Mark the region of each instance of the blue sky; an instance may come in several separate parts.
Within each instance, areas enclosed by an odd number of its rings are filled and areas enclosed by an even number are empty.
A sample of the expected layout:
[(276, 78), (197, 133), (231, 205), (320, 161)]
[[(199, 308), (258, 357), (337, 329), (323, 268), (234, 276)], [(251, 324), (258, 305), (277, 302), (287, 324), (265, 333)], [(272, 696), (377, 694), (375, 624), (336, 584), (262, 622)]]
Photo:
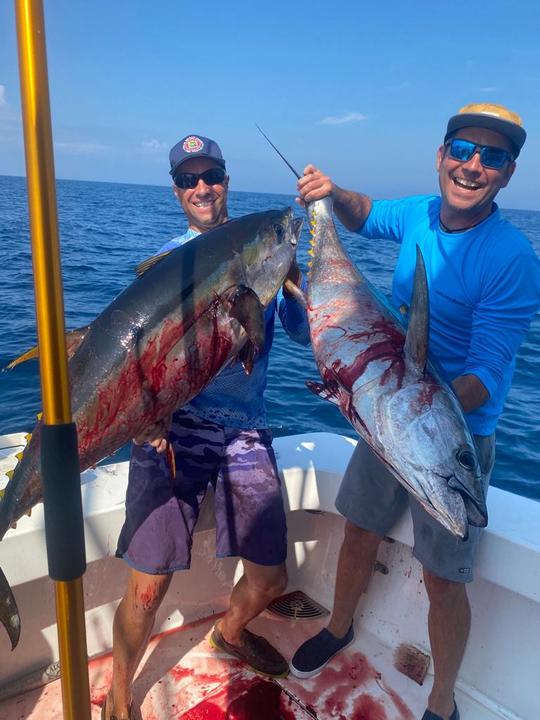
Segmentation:
[[(540, 157), (540, 54), (537, 37), (539, 13), (536, 1), (493, 0), (488, 3), (385, 0), (377, 3), (349, 2), (212, 2), (120, 0), (46, 0), (46, 29), (57, 177), (168, 185), (168, 149), (183, 136), (194, 131), (218, 140), (227, 160), (233, 190), (293, 193), (294, 178), (256, 132), (257, 121), (298, 169), (311, 161), (327, 171), (338, 184), (381, 198), (437, 191), (434, 157), (449, 116), (469, 101), (503, 102), (522, 116), (529, 136), (513, 180), (500, 196), (502, 207), (540, 210), (539, 170), (535, 160)], [(24, 164), (13, 1), (0, 2), (0, 174), (24, 175)]]

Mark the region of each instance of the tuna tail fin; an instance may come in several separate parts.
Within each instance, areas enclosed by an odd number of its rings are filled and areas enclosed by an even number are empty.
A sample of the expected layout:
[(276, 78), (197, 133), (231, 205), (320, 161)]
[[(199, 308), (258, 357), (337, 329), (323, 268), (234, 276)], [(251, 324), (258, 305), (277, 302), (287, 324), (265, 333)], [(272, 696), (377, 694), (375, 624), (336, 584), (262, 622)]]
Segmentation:
[(19, 642), (21, 626), (19, 613), (16, 602), (8, 582), (2, 570), (0, 568), (0, 620), (4, 626), (7, 632), (11, 642), (13, 651)]

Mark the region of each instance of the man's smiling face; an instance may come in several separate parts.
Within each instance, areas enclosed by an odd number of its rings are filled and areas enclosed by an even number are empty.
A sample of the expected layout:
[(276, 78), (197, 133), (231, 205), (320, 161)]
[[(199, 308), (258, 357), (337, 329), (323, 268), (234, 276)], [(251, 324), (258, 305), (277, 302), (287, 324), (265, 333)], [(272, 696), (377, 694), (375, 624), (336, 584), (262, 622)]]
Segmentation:
[[(483, 167), (478, 151), (466, 162), (453, 159), (449, 154), (447, 146), (440, 146), (437, 155), (437, 167), (442, 200), (440, 213), (442, 222), (451, 229), (468, 227), (478, 223), (490, 215), (493, 200), (499, 191), (507, 185), (515, 169), (515, 162), (507, 162), (499, 169)], [(501, 134), (488, 129), (471, 127), (462, 129), (456, 132), (454, 137), (465, 139), (477, 144), (499, 147), (512, 153), (513, 149), (509, 140)]]
[[(200, 178), (195, 188), (182, 189), (174, 185), (173, 189), (184, 210), (189, 222), (189, 227), (202, 233), (227, 221), (228, 217), (227, 205), (228, 183), (228, 175), (221, 184), (208, 185)], [(204, 157), (187, 159), (180, 167), (177, 173), (202, 173), (209, 169), (221, 166), (212, 159)]]

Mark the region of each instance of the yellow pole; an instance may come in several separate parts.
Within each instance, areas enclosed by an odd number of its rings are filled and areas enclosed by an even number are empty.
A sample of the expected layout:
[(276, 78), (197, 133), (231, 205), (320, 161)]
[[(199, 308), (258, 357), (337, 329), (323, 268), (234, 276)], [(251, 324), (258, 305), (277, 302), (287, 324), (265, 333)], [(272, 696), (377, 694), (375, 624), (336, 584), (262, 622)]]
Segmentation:
[[(15, 0), (22, 104), (33, 264), (44, 426), (69, 426), (72, 422), (65, 336), (63, 298), (57, 218), (57, 213), (43, 8), (42, 0)], [(82, 580), (82, 571), (75, 579), (57, 580), (55, 584), (64, 719), (69, 720), (91, 720)]]

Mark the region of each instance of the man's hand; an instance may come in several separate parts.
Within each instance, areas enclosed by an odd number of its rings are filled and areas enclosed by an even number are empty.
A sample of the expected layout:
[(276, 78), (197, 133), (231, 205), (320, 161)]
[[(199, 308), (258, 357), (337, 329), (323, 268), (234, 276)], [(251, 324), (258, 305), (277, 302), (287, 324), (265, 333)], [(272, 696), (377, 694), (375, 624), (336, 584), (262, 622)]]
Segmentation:
[(320, 170), (311, 164), (304, 169), (304, 175), (298, 180), (297, 187), (300, 196), (296, 198), (296, 202), (303, 207), (308, 203), (322, 198), (332, 194), (335, 187), (331, 179)]
[(150, 426), (142, 433), (133, 439), (134, 444), (141, 444), (148, 443), (155, 448), (158, 453), (162, 453), (166, 451), (168, 446), (168, 441), (167, 439), (171, 422), (171, 418), (170, 416), (166, 419), (158, 422)]
[(298, 180), (297, 187), (299, 194), (295, 201), (303, 207), (312, 202), (328, 196), (332, 198), (334, 212), (347, 229), (355, 232), (363, 225), (371, 210), (372, 202), (369, 196), (353, 191), (345, 190), (334, 183), (329, 176), (325, 175), (321, 170), (310, 164), (305, 168), (303, 177)]

